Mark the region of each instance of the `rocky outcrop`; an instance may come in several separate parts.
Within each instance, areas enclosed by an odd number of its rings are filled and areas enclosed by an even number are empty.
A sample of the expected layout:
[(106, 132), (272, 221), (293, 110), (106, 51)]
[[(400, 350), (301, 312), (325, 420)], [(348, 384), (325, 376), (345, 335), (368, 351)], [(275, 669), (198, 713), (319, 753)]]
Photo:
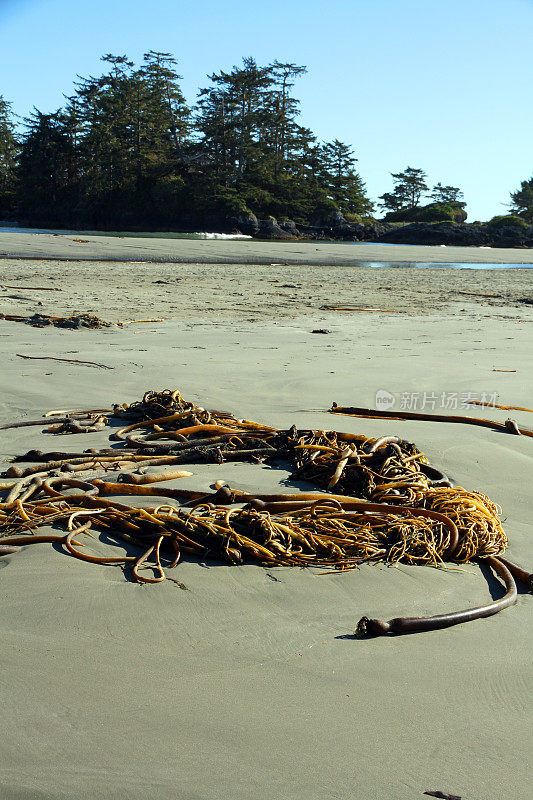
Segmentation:
[(513, 248), (520, 247), (533, 247), (533, 226), (518, 228), (504, 223), (501, 227), (487, 226), (491, 228), (489, 236), (492, 246), (497, 247)]
[(297, 224), (291, 220), (280, 223), (273, 217), (258, 221), (253, 214), (234, 221), (234, 229), (262, 239), (277, 239), (300, 238), (320, 241), (360, 241), (396, 244), (505, 247), (514, 248), (533, 247), (533, 226), (518, 226), (510, 224), (503, 217), (500, 225), (492, 223), (461, 223), (451, 222), (429, 223), (421, 222), (401, 225), (380, 221), (365, 224), (361, 223), (349, 223), (339, 210), (331, 214), (314, 216), (310, 225)]
[[(533, 226), (510, 215), (495, 218), (487, 223), (466, 223), (446, 221), (438, 223), (420, 222), (401, 224), (382, 221), (349, 223), (340, 211), (329, 212), (315, 215), (308, 226), (291, 220), (279, 222), (272, 216), (260, 220), (249, 210), (235, 215), (216, 213), (200, 216), (183, 217), (172, 226), (159, 228), (148, 225), (123, 225), (122, 230), (169, 230), (193, 232), (202, 230), (223, 233), (239, 233), (261, 239), (274, 240), (304, 239), (318, 241), (357, 241), (397, 244), (463, 246), (483, 246), (507, 248), (533, 248)], [(57, 220), (39, 220), (40, 227), (60, 227)], [(36, 221), (19, 220), (19, 224), (37, 225)], [(94, 228), (104, 230), (114, 227), (94, 224)]]
[(467, 224), (445, 222), (436, 224), (426, 223), (414, 223), (402, 226), (395, 226), (371, 239), (373, 241), (388, 243), (430, 245), (478, 246), (488, 244), (488, 234), (484, 225)]
[(236, 217), (230, 220), (230, 223), (242, 234), (253, 236), (257, 236), (259, 232), (259, 223), (257, 217), (251, 212), (245, 212), (247, 213), (242, 213)]
[(353, 224), (349, 224), (340, 210), (336, 210), (326, 214), (317, 214), (311, 221), (310, 227), (314, 228), (323, 238), (349, 241), (358, 240), (358, 232)]
[(257, 234), (258, 238), (269, 239), (287, 239), (294, 238), (295, 234), (281, 226), (274, 217), (268, 217), (267, 219), (258, 221), (259, 225), (259, 229)]
[[(367, 238), (367, 227), (361, 223), (349, 224), (339, 210), (326, 216), (317, 215), (311, 220), (311, 224), (306, 225), (289, 220), (279, 223), (272, 217), (258, 221), (258, 232), (250, 234), (259, 238), (270, 239), (302, 238), (310, 240), (336, 241), (359, 241)], [(387, 225), (376, 225), (368, 229), (373, 233), (392, 227)], [(239, 227), (241, 233), (249, 232), (242, 227)]]
[(393, 228), (381, 233), (376, 237), (369, 237), (370, 241), (405, 244), (463, 246), (483, 246), (517, 248), (526, 247), (533, 247), (533, 226), (521, 228), (504, 224), (500, 227), (487, 224), (474, 223), (469, 224), (443, 222), (437, 224), (417, 223)]
[(395, 230), (395, 226), (385, 222), (377, 221), (373, 223), (368, 223), (363, 226), (363, 234), (360, 240), (367, 241), (381, 242), (381, 236), (387, 239), (389, 231)]
[(301, 232), (296, 224), (292, 220), (288, 220), (279, 224), (279, 227), (293, 238), (301, 238), (302, 236)]

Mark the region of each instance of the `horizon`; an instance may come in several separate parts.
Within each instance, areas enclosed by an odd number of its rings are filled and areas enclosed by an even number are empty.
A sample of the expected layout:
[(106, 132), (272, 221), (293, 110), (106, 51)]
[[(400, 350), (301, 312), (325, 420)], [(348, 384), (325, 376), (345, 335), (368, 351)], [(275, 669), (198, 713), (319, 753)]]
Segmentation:
[(100, 60), (103, 53), (125, 54), (137, 64), (149, 49), (168, 51), (177, 59), (185, 97), (190, 105), (211, 73), (229, 69), (250, 54), (262, 65), (278, 58), (307, 66), (308, 73), (297, 80), (293, 93), (301, 102), (300, 122), (311, 128), (321, 142), (337, 138), (353, 146), (358, 161), (356, 167), (373, 202), (393, 188), (391, 174), (411, 166), (425, 170), (430, 187), (439, 182), (461, 188), (470, 222), (508, 213), (509, 194), (533, 174), (533, 156), (529, 133), (533, 120), (533, 111), (526, 104), (530, 84), (529, 32), (533, 16), (531, 0), (509, 0), (503, 23), (500, 4), (471, 0), (466, 10), (458, 0), (427, 6), (419, 0), (406, 0), (399, 5), (391, 0), (382, 0), (370, 10), (361, 0), (337, 2), (331, 14), (338, 46), (324, 59), (321, 52), (332, 38), (318, 13), (320, 5), (314, 0), (306, 5), (306, 16), (276, 0), (258, 32), (243, 0), (235, 0), (223, 10), (212, 0), (198, 2), (196, 17), (190, 8), (162, 0), (152, 0), (149, 14), (139, 0), (93, 1), (91, 16), (61, 0), (4, 0), (0, 5), (0, 70), (4, 76), (0, 90), (18, 117), (26, 117), (34, 106), (46, 114), (62, 106), (78, 76), (100, 75), (106, 68)]

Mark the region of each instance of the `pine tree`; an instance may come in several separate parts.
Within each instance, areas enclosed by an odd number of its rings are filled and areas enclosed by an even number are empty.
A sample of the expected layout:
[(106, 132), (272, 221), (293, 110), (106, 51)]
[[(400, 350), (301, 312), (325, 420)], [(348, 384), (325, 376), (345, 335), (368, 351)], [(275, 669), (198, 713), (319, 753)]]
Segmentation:
[(439, 182), (434, 186), (430, 196), (434, 202), (443, 203), (457, 203), (462, 201), (463, 197), (463, 192), (458, 187), (448, 186), (444, 186)]
[(80, 148), (81, 167), (84, 177), (84, 201), (89, 206), (105, 208), (112, 201), (119, 202), (119, 195), (132, 186), (138, 174), (138, 154), (136, 150), (136, 120), (135, 109), (136, 83), (133, 73), (133, 63), (124, 56), (114, 56), (107, 54), (101, 60), (111, 65), (111, 72), (102, 76), (83, 79), (77, 86), (77, 95), (83, 130)]
[(394, 189), (392, 193), (386, 193), (378, 198), (382, 201), (379, 205), (386, 210), (395, 211), (401, 210), (405, 208), (414, 208), (419, 205), (421, 196), (428, 188), (426, 181), (427, 177), (423, 169), (408, 167), (402, 172), (398, 173), (391, 173), (394, 184)]
[(182, 156), (184, 147), (187, 141), (189, 133), (190, 110), (187, 105), (179, 84), (182, 77), (176, 72), (175, 67), (177, 63), (170, 53), (161, 52), (150, 50), (144, 57), (144, 63), (138, 74), (145, 81), (146, 97), (146, 115), (150, 128), (150, 140), (153, 146), (158, 149), (163, 157), (168, 156), (168, 149), (166, 145), (170, 140), (174, 149), (174, 155), (178, 157)]
[(353, 154), (351, 146), (336, 139), (332, 142), (326, 143), (320, 149), (321, 167), (321, 181), (328, 195), (342, 211), (360, 214), (370, 213), (373, 207), (365, 192), (365, 186), (362, 180), (354, 168), (357, 160)]
[(11, 104), (0, 95), (0, 214), (12, 214), (14, 210), (15, 196), (16, 164), (18, 145), (11, 109)]
[(521, 188), (510, 194), (512, 202), (510, 208), (511, 212), (522, 217), (528, 222), (533, 223), (533, 176), (528, 180), (521, 181)]
[(297, 133), (296, 117), (300, 114), (299, 100), (291, 96), (290, 91), (294, 85), (294, 79), (306, 73), (308, 69), (304, 66), (291, 63), (283, 63), (276, 60), (268, 67), (272, 82), (267, 95), (267, 109), (266, 118), (270, 134), (270, 141), (275, 158), (274, 165), (274, 173), (275, 177), (285, 168), (287, 159), (291, 158), (295, 137)]
[(272, 83), (268, 67), (259, 67), (253, 58), (244, 58), (242, 68), (234, 66), (230, 73), (222, 72), (209, 76), (213, 86), (200, 90), (198, 106), (197, 127), (201, 137), (200, 145), (203, 150), (211, 155), (215, 164), (217, 175), (225, 185), (233, 185), (245, 177), (248, 170), (253, 169), (260, 155), (260, 135), (264, 114), (265, 89)]
[(45, 114), (36, 109), (25, 121), (27, 133), (22, 144), (18, 167), (19, 199), (23, 214), (31, 220), (37, 221), (60, 220), (69, 209), (70, 201), (70, 169), (72, 161), (72, 147), (66, 127), (66, 118), (61, 110), (49, 114)]

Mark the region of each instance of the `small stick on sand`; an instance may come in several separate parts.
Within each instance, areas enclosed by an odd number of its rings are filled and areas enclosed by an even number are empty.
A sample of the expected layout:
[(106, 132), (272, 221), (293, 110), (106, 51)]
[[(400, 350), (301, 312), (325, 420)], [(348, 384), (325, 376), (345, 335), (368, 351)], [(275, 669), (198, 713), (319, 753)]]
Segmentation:
[(24, 286), (19, 286), (3, 285), (3, 288), (7, 289), (26, 290), (49, 291), (54, 291), (59, 292), (63, 290), (61, 288), (53, 287), (46, 287)]
[(50, 360), (89, 365), (107, 369), (115, 369), (114, 367), (95, 362), (64, 358), (54, 357), (37, 357), (19, 354), (15, 354), (19, 357), (24, 359), (41, 360)]
[(127, 321), (123, 321), (117, 322), (117, 325), (122, 326), (141, 323), (163, 322), (165, 320), (162, 318), (154, 318), (152, 319), (143, 319)]
[(489, 298), (501, 298), (501, 295), (477, 293), (478, 292), (458, 291), (457, 293), (462, 295), (466, 295), (482, 297)]
[(361, 311), (372, 312), (395, 313), (403, 313), (401, 310), (395, 309), (373, 308), (369, 307), (341, 306), (343, 305), (325, 305), (321, 306), (321, 310), (348, 311), (356, 312)]

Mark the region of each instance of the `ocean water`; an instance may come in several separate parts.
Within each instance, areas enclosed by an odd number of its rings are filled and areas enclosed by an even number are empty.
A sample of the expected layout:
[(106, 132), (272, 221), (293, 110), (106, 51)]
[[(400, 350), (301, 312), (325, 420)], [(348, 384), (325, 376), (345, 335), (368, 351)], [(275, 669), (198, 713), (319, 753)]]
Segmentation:
[(450, 262), (451, 263), (441, 262), (365, 262), (360, 262), (361, 266), (377, 268), (382, 268), (386, 267), (402, 269), (407, 268), (422, 268), (471, 269), (480, 270), (495, 269), (533, 269), (533, 264), (521, 263), (486, 263), (482, 262), (476, 263)]

